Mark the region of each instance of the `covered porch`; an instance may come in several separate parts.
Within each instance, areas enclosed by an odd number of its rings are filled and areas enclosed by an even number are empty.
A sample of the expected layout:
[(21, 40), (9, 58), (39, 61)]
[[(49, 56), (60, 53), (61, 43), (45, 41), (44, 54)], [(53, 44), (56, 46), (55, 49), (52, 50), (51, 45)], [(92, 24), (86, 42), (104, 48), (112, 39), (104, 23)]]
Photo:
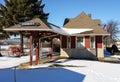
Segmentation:
[[(53, 24), (49, 23), (45, 21), (40, 20), (39, 18), (35, 18), (35, 19), (22, 23), (20, 23), (14, 26), (8, 27), (10, 28), (6, 28), (3, 30), (9, 31), (16, 32), (20, 34), (21, 35), (25, 34), (25, 35), (29, 36), (30, 42), (30, 65), (32, 65), (33, 57), (33, 53), (35, 53), (36, 58), (35, 62), (36, 66), (39, 62), (39, 61), (41, 54), (42, 51), (40, 51), (42, 46), (41, 43), (43, 38), (49, 38), (50, 42), (50, 50), (49, 55), (50, 59), (52, 59), (53, 43), (53, 39), (56, 38), (60, 40), (61, 41), (62, 39), (62, 35), (65, 36), (72, 36), (77, 33), (81, 33), (84, 32), (93, 30), (91, 29), (69, 29), (61, 28)], [(60, 49), (61, 47), (61, 43), (59, 45)]]

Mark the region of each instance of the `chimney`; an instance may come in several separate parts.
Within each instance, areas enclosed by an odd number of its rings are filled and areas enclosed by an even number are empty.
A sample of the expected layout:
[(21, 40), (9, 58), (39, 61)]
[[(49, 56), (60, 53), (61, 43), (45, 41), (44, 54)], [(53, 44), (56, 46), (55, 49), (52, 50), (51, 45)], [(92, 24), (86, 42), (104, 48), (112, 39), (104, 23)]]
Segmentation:
[(91, 19), (91, 14), (89, 14), (88, 15)]

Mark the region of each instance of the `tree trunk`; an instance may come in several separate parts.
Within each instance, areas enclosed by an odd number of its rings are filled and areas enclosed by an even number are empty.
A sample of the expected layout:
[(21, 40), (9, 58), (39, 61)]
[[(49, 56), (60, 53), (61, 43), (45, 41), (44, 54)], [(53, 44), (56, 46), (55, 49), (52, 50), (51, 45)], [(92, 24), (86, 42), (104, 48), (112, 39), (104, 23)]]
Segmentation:
[(1, 43), (0, 46), (0, 58), (2, 56), (1, 49)]
[(23, 47), (23, 35), (24, 34), (20, 33), (20, 42), (21, 54), (24, 54)]

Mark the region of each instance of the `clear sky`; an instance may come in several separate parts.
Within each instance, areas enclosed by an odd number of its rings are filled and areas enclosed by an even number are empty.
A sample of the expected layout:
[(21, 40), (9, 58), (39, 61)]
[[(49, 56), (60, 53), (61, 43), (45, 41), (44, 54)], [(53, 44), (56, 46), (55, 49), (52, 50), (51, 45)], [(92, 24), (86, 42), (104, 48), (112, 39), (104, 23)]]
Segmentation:
[(120, 0), (43, 0), (43, 4), (44, 2), (46, 6), (45, 5), (44, 11), (50, 13), (49, 18), (49, 22), (51, 22), (57, 25), (62, 26), (65, 18), (72, 18), (78, 15), (83, 11), (87, 14), (91, 13), (92, 14), (92, 18), (95, 19), (100, 19), (102, 23), (105, 23), (111, 20), (112, 20), (120, 22)]
[[(100, 19), (102, 23), (105, 23), (111, 20), (112, 20), (120, 22), (120, 0), (43, 0), (43, 2), (41, 3), (45, 4), (44, 11), (46, 13), (50, 13), (48, 20), (50, 22), (59, 26), (62, 26), (65, 18), (72, 18), (78, 15), (83, 11), (87, 14), (91, 13), (92, 14), (92, 18), (95, 19)], [(0, 0), (0, 3), (3, 3), (4, 1), (5, 0)]]

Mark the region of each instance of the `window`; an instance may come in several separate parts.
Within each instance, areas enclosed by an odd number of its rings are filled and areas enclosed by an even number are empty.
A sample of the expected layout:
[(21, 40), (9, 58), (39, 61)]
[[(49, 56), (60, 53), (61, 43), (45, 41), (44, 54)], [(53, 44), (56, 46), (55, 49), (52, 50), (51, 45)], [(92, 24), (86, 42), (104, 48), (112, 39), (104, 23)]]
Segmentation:
[(93, 37), (91, 37), (90, 44), (90, 48), (95, 48), (95, 38)]
[(69, 35), (67, 38), (67, 48), (71, 48), (71, 37)]
[(84, 44), (83, 37), (77, 37), (77, 42), (76, 47), (79, 48), (83, 48), (84, 46)]

